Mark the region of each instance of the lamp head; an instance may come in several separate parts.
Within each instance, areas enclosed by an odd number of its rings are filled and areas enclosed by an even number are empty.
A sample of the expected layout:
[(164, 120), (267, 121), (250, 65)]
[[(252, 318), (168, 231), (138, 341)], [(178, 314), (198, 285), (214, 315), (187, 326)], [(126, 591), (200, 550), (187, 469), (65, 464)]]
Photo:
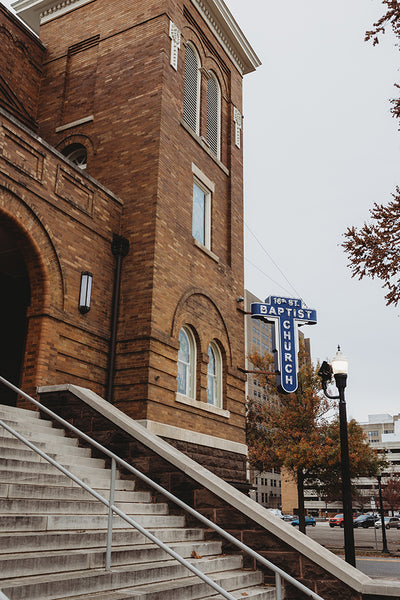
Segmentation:
[(348, 375), (348, 359), (343, 355), (341, 351), (340, 346), (339, 346), (336, 354), (333, 358), (331, 362), (332, 371), (334, 375)]

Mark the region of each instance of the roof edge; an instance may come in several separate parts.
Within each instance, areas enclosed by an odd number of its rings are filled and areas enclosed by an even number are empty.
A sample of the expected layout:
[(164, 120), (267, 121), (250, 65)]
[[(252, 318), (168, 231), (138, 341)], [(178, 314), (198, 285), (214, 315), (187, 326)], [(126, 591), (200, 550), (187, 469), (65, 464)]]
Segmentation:
[(190, 0), (193, 4), (211, 29), (242, 75), (255, 71), (261, 64), (261, 62), (223, 0)]

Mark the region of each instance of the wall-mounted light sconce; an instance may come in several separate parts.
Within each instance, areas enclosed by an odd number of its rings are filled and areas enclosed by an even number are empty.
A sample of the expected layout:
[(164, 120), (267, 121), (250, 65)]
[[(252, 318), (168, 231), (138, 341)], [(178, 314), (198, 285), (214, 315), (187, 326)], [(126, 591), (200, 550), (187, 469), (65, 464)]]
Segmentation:
[(84, 270), (81, 274), (80, 290), (79, 301), (79, 310), (81, 314), (86, 314), (90, 309), (91, 293), (92, 287), (93, 277), (92, 273), (85, 271)]

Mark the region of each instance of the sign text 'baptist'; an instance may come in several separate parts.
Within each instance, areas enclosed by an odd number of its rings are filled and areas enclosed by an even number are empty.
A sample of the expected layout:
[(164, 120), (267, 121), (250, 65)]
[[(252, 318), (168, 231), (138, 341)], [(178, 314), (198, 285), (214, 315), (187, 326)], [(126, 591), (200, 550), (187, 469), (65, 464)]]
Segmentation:
[(302, 300), (275, 296), (271, 296), (263, 303), (251, 303), (251, 312), (252, 318), (261, 319), (274, 324), (274, 329), (273, 350), (275, 353), (275, 364), (276, 370), (279, 376), (279, 385), (286, 393), (293, 393), (297, 388), (297, 382), (298, 362), (297, 358), (298, 350), (298, 333), (297, 329), (299, 324), (314, 324), (317, 322), (316, 311), (305, 307)]

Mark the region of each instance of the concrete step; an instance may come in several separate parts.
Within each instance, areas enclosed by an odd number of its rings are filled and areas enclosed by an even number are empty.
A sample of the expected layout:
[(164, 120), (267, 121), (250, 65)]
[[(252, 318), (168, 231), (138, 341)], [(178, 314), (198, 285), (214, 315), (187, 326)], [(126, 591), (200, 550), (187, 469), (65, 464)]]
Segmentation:
[(50, 430), (56, 435), (61, 436), (65, 436), (65, 431), (63, 428), (53, 425), (53, 421), (42, 419), (43, 418), (26, 419), (22, 420), (18, 418), (18, 415), (13, 416), (9, 415), (9, 416), (0, 417), (0, 418), (5, 424), (19, 432), (26, 431), (34, 432), (40, 434), (41, 432), (46, 433)]
[(14, 416), (12, 417), (18, 416), (18, 420), (23, 420), (23, 421), (31, 419), (37, 419), (41, 418), (41, 414), (39, 410), (33, 410), (25, 409), (7, 405), (0, 404), (0, 419), (3, 420), (3, 416)]
[[(247, 598), (259, 600), (276, 600), (276, 588), (273, 586), (267, 586), (269, 587), (263, 586), (237, 590), (230, 592), (235, 599), (242, 600), (247, 600)], [(207, 596), (207, 598), (201, 598), (201, 600), (225, 600), (222, 595), (217, 594), (212, 596)]]
[[(24, 552), (58, 550), (66, 551), (73, 549), (105, 549), (107, 542), (107, 532), (103, 530), (91, 530), (93, 531), (43, 532), (28, 532), (24, 533), (12, 532), (0, 533), (0, 555), (5, 554)], [(202, 542), (204, 537), (203, 530), (194, 528), (170, 528), (148, 529), (159, 539), (167, 544), (179, 542)], [(121, 546), (130, 546), (139, 544), (152, 543), (146, 537), (133, 528), (113, 531), (113, 538), (112, 545), (114, 549)]]
[[(96, 468), (101, 468), (105, 467), (105, 459), (93, 458), (90, 456), (86, 456), (84, 453), (73, 456), (69, 453), (67, 446), (63, 453), (60, 448), (57, 453), (50, 450), (52, 449), (45, 448), (44, 452), (61, 464), (74, 464), (74, 461), (81, 466), (84, 466)], [(12, 459), (25, 461), (26, 460), (30, 461), (35, 459), (39, 462), (44, 462), (46, 461), (28, 447), (24, 445), (24, 448), (9, 448), (2, 446), (2, 450), (1, 454), (3, 459)]]
[[(106, 554), (105, 549), (85, 549), (71, 550), (67, 553), (63, 550), (39, 553), (35, 552), (15, 553), (0, 557), (0, 587), (2, 579), (16, 577), (23, 577), (44, 574), (67, 572), (86, 569), (100, 569), (104, 567), (106, 562)], [(135, 564), (160, 562), (170, 559), (169, 555), (155, 544), (150, 543), (122, 547), (112, 550), (111, 565), (113, 569), (118, 566)], [(175, 542), (170, 544), (171, 548), (181, 556), (185, 558), (190, 558), (194, 552), (201, 557), (217, 555), (221, 553), (221, 543), (216, 541), (202, 542)]]
[[(50, 576), (44, 575), (13, 579), (2, 579), (1, 588), (4, 594), (11, 600), (55, 600), (63, 598), (74, 598), (80, 595), (96, 592), (108, 592), (122, 588), (165, 582), (169, 583), (187, 576), (188, 570), (182, 565), (176, 561), (167, 560), (160, 563), (147, 563), (125, 567), (117, 567), (108, 572), (101, 569), (82, 570), (69, 573), (67, 577), (62, 573), (55, 573)], [(213, 579), (224, 578), (220, 572), (227, 571), (231, 573), (229, 585), (236, 589), (243, 587), (241, 583), (246, 579), (254, 581), (254, 585), (260, 584), (261, 573), (255, 572), (241, 571), (241, 556), (229, 557), (221, 556), (212, 558), (204, 558), (196, 560), (190, 559), (198, 569), (207, 574), (213, 574)], [(186, 600), (192, 596), (180, 596)]]
[[(0, 515), (20, 514), (29, 515), (48, 515), (52, 514), (65, 515), (102, 515), (108, 513), (108, 507), (94, 498), (85, 500), (40, 500), (27, 498), (19, 499), (0, 499)], [(164, 503), (136, 502), (116, 502), (116, 506), (122, 511), (129, 516), (141, 515), (145, 514), (164, 515), (168, 515), (168, 505)]]
[[(29, 498), (33, 500), (91, 500), (92, 496), (84, 489), (80, 487), (55, 486), (36, 484), (28, 484), (0, 483), (0, 498), (16, 499)], [(144, 491), (131, 491), (115, 490), (115, 502), (151, 502), (151, 493)], [(110, 492), (109, 487), (104, 486), (103, 488), (95, 488), (95, 490), (108, 500)], [(122, 480), (117, 481), (122, 482)]]
[[(80, 530), (91, 530), (106, 529), (108, 520), (107, 515), (63, 515), (56, 514), (52, 515), (14, 515), (0, 516), (0, 532), (19, 531), (57, 531)], [(185, 521), (184, 517), (178, 516), (150, 514), (152, 515), (136, 515), (133, 517), (136, 522), (145, 528), (153, 528), (184, 527)], [(112, 528), (117, 529), (126, 528), (127, 522), (115, 515)]]
[[(222, 596), (215, 593), (213, 596), (208, 595), (214, 590), (199, 578), (195, 576), (190, 576), (182, 578), (130, 587), (110, 592), (104, 590), (100, 592), (91, 593), (79, 596), (79, 600), (218, 600), (223, 600)], [(262, 585), (262, 577), (259, 572), (251, 571), (239, 571), (239, 577), (237, 571), (227, 571), (225, 572), (207, 573), (210, 578), (232, 594), (235, 598), (243, 600), (248, 597), (257, 600), (277, 600), (274, 588), (267, 588)], [(67, 596), (58, 600), (66, 600), (71, 597)]]
[[(77, 438), (69, 437), (61, 429), (49, 428), (39, 432), (30, 430), (29, 426), (23, 427), (19, 425), (13, 428), (19, 433), (30, 441), (41, 443), (41, 442), (45, 443), (56, 444), (62, 446), (78, 446), (79, 443)], [(0, 443), (4, 439), (17, 439), (14, 435), (0, 426)]]
[[(28, 470), (28, 472), (42, 474), (44, 473), (51, 474), (59, 472), (55, 466), (43, 459), (37, 460), (36, 455), (28, 460), (24, 460), (0, 457), (0, 473), (3, 471), (11, 471), (16, 473), (20, 471), (24, 472)], [(89, 481), (110, 481), (111, 471), (100, 467), (92, 467), (79, 464), (78, 459), (76, 462), (64, 460), (62, 466), (68, 470), (77, 477), (82, 478), (86, 477)], [(117, 469), (116, 478), (121, 477)]]
[[(50, 437), (47, 441), (34, 441), (35, 445), (41, 450), (45, 452), (55, 452), (64, 453), (71, 456), (76, 455), (84, 457), (91, 457), (91, 449), (82, 446), (78, 446), (78, 440), (66, 437), (61, 439), (59, 436), (54, 439)], [(9, 449), (13, 448), (18, 449), (27, 449), (32, 453), (24, 443), (7, 432), (8, 436), (1, 436), (2, 431), (0, 428), (0, 439), (1, 447), (5, 449)]]
[[(75, 487), (78, 486), (73, 481), (52, 466), (53, 472), (36, 472), (32, 470), (21, 470), (17, 471), (9, 469), (2, 469), (0, 466), (0, 483), (12, 483), (17, 482), (20, 484), (38, 484), (43, 485)], [(79, 476), (81, 480), (95, 489), (108, 489), (110, 482), (109, 475), (106, 474), (104, 477), (89, 477), (86, 475)], [(115, 490), (135, 490), (135, 481), (131, 480), (116, 479), (115, 486)]]

